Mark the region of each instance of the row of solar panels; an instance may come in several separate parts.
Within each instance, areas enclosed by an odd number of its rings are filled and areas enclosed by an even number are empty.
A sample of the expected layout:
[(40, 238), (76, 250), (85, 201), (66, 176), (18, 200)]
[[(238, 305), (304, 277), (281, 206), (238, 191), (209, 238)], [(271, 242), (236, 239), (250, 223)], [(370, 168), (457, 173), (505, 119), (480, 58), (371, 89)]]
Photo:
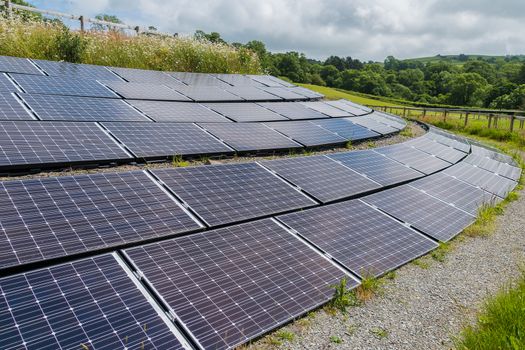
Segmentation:
[(47, 168), (78, 164), (99, 164), (111, 162), (127, 162), (139, 159), (164, 159), (177, 155), (186, 156), (209, 155), (227, 155), (236, 152), (252, 152), (300, 149), (307, 147), (342, 144), (346, 142), (376, 137), (399, 131), (404, 125), (393, 119), (375, 113), (362, 117), (262, 123), (182, 123), (84, 122), (0, 121), (0, 168), (3, 172), (36, 168)]
[[(515, 186), (521, 171), (513, 168), (511, 159), (487, 149), (473, 146), (472, 152), (464, 161), (439, 172), (404, 185), (355, 199), (134, 247), (122, 251), (10, 276), (0, 279), (0, 317), (4, 326), (0, 331), (0, 347), (5, 348), (37, 348), (44, 345), (63, 348), (188, 348), (196, 346), (206, 349), (233, 348), (305, 313), (329, 300), (333, 292), (329, 286), (347, 275), (349, 288), (355, 287), (364, 275), (381, 275), (438, 247), (436, 240), (447, 241), (471, 223), (482, 203), (497, 201)], [(2, 204), (19, 198), (13, 209), (0, 212), (6, 245), (0, 252), (22, 253), (12, 262), (20, 264), (27, 258), (49, 259), (63, 253), (76, 254), (80, 250), (122, 245), (129, 240), (147, 241), (153, 235), (166, 237), (187, 231), (223, 224), (314, 205), (314, 201), (264, 169), (269, 168), (295, 184), (301, 184), (310, 195), (308, 188), (347, 191), (346, 186), (365, 192), (374, 187), (373, 174), (384, 175), (392, 167), (364, 161), (371, 151), (263, 162), (260, 166), (254, 163), (110, 174), (102, 174), (3, 182)], [(445, 143), (469, 145), (462, 139), (452, 139), (436, 129), (406, 148), (438, 140)], [(358, 162), (350, 154), (366, 154)], [(476, 174), (463, 171), (466, 165)], [(332, 193), (331, 199), (339, 198), (340, 193)]]

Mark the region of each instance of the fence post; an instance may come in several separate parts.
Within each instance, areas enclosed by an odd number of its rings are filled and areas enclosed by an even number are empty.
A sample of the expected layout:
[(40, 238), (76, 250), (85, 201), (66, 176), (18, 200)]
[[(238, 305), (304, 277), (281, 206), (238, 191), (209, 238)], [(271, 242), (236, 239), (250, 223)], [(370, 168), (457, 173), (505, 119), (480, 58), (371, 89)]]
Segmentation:
[(426, 117), (426, 110), (427, 109), (423, 108), (423, 117)]
[(403, 117), (406, 117), (406, 107), (403, 107)]
[(140, 26), (136, 26), (134, 29), (136, 32), (138, 36), (140, 33)]
[(79, 16), (80, 26), (80, 31), (83, 32), (85, 31), (85, 19), (83, 15), (81, 15)]
[(469, 113), (470, 112), (466, 112), (465, 114), (464, 127), (466, 127), (468, 123)]
[(493, 115), (491, 114), (489, 114), (488, 121), (488, 129), (489, 129), (491, 128), (492, 120)]
[(514, 128), (515, 114), (513, 114), (511, 115), (510, 126), (510, 132), (513, 132)]
[(5, 0), (5, 4), (7, 16), (10, 17), (11, 17), (12, 11), (11, 0)]
[(448, 111), (445, 109), (443, 115), (443, 122), (446, 122), (447, 114)]

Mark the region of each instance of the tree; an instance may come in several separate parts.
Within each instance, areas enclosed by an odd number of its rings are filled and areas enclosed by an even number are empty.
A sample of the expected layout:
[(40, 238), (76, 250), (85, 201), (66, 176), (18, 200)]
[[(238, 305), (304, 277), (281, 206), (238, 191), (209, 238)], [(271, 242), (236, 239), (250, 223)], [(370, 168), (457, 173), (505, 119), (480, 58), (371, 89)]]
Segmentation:
[(320, 74), (321, 78), (325, 81), (327, 86), (331, 86), (332, 87), (337, 86), (341, 84), (340, 72), (335, 66), (331, 65), (325, 65), (320, 69)]
[[(118, 17), (114, 15), (104, 14), (99, 14), (95, 16), (95, 19), (103, 21), (117, 24), (121, 24), (123, 23)], [(117, 28), (110, 25), (96, 23), (92, 23), (91, 27), (92, 29), (102, 31), (107, 30), (111, 30), (118, 31), (118, 29)]]
[(194, 33), (194, 38), (198, 40), (208, 41), (214, 43), (219, 43), (226, 44), (226, 41), (222, 39), (220, 33), (216, 32), (212, 32), (208, 34), (201, 30), (196, 30), (195, 35)]
[(494, 83), (496, 79), (496, 72), (493, 66), (487, 62), (480, 60), (473, 60), (465, 63), (463, 67), (464, 72), (469, 73), (476, 73), (483, 77), (490, 83)]
[(504, 109), (518, 109), (525, 110), (525, 84), (519, 86), (515, 89), (509, 94), (503, 95), (496, 98), (489, 106), (493, 108)]
[(331, 66), (335, 67), (338, 71), (343, 71), (347, 68), (345, 59), (342, 58), (338, 56), (331, 56), (327, 58), (324, 63), (325, 66)]
[(525, 84), (525, 63), (523, 63), (519, 72), (516, 78), (516, 81), (514, 81), (518, 84)]
[(471, 106), (481, 106), (483, 102), (486, 93), (489, 86), (485, 78), (484, 78), (477, 73), (461, 73), (453, 76), (448, 85), (448, 89), (450, 94), (448, 99), (450, 104), (462, 106), (462, 105)]
[[(46, 21), (42, 15), (42, 14), (29, 11), (25, 10), (14, 9), (13, 11), (18, 17), (24, 21)], [(27, 2), (22, 0), (11, 0), (11, 3), (24, 6), (31, 7), (36, 7), (30, 3)], [(4, 1), (0, 1), (0, 9), (4, 14)], [(59, 19), (58, 22), (62, 23)]]
[(405, 69), (398, 72), (398, 76), (397, 78), (398, 82), (408, 87), (412, 87), (413, 86), (424, 79), (424, 72), (419, 69)]

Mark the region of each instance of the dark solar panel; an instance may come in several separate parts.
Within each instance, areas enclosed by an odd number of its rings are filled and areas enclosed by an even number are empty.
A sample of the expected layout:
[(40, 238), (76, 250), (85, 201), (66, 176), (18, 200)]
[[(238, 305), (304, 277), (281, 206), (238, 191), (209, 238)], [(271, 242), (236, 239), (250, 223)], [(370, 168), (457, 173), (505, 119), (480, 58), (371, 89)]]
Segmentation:
[(367, 116), (352, 117), (348, 119), (353, 123), (359, 125), (380, 134), (385, 135), (393, 133), (400, 131), (393, 127), (386, 125), (375, 120), (371, 118)]
[(357, 125), (346, 119), (337, 118), (339, 119), (324, 119), (312, 121), (312, 122), (340, 136), (352, 141), (357, 140), (361, 140), (380, 136), (380, 134), (361, 126)]
[(19, 94), (41, 120), (76, 121), (141, 121), (145, 122), (151, 121), (122, 100), (116, 99), (106, 99), (82, 97), (51, 95), (41, 95)]
[(16, 85), (4, 74), (0, 73), (0, 93), (7, 93), (16, 92), (20, 91)]
[(263, 151), (302, 148), (302, 145), (299, 144), (261, 123), (199, 123), (199, 125), (237, 151)]
[(197, 103), (177, 102), (155, 101), (127, 100), (127, 102), (138, 109), (149, 117), (158, 122), (231, 122), (230, 120), (207, 108)]
[(484, 156), (493, 159), (497, 161), (506, 163), (515, 166), (519, 166), (516, 162), (511, 156), (501, 153), (497, 149), (487, 148), (489, 147), (474, 140), (471, 141), (472, 147), (472, 154), (477, 155)]
[(406, 146), (402, 144), (395, 145), (377, 148), (374, 150), (377, 152), (385, 155), (390, 158), (428, 175), (446, 168), (452, 164), (450, 163), (411, 147)]
[(326, 101), (325, 103), (338, 109), (342, 110), (351, 114), (352, 115), (358, 116), (366, 114), (367, 112), (361, 108), (355, 106), (350, 104), (348, 104), (340, 100), (336, 101)]
[[(289, 321), (330, 300), (333, 294), (332, 284), (338, 283), (346, 274), (272, 220), (266, 219), (211, 231), (126, 250), (127, 255), (186, 328), (192, 333), (200, 346), (205, 349), (232, 349)], [(348, 288), (353, 288), (358, 284), (349, 277)]]
[(387, 113), (380, 112), (378, 111), (374, 111), (374, 112), (368, 115), (368, 116), (395, 128), (400, 129), (400, 130), (405, 128), (407, 124), (406, 123), (403, 119), (397, 116)]
[(290, 92), (291, 91), (297, 94), (299, 94), (307, 98), (312, 99), (319, 99), (324, 97), (325, 96), (321, 94), (311, 90), (298, 86), (294, 86), (288, 88)]
[(224, 90), (223, 88), (215, 86), (179, 86), (177, 87), (173, 87), (173, 89), (195, 101), (199, 102), (222, 101), (243, 101), (243, 98)]
[(497, 200), (496, 196), (485, 191), (479, 188), (442, 173), (437, 173), (413, 182), (410, 185), (428, 194), (453, 205), (468, 212), (473, 215), (477, 215), (479, 208), (485, 204), (494, 204)]
[(320, 119), (327, 118), (327, 116), (316, 111), (306, 107), (300, 103), (288, 102), (269, 102), (267, 103), (260, 103), (260, 105), (289, 119), (295, 120), (306, 119)]
[(56, 177), (0, 182), (0, 200), (3, 209), (0, 218), (0, 243), (3, 257), (0, 261), (0, 268), (3, 268), (82, 253), (179, 233), (197, 229), (201, 227), (159, 186), (143, 171)]
[(248, 75), (251, 79), (256, 81), (269, 87), (281, 87), (288, 86), (291, 84), (284, 84), (282, 83), (283, 81), (274, 77), (267, 75)]
[(304, 157), (280, 159), (260, 162), (263, 165), (303, 190), (320, 201), (324, 203), (361, 194), (381, 187), (381, 185), (367, 178), (331, 159), (325, 156), (311, 156)]
[(197, 213), (208, 225), (213, 226), (280, 213), (285, 211), (307, 207), (316, 203), (256, 163), (241, 163), (210, 166), (164, 169), (154, 170), (153, 173), (171, 190)]
[(190, 86), (210, 86), (227, 87), (231, 87), (231, 85), (224, 82), (214, 77), (209, 74), (202, 73), (178, 72), (171, 72), (167, 74), (172, 76)]
[(26, 108), (18, 99), (14, 94), (10, 93), (0, 93), (0, 120), (35, 120), (35, 119)]
[(415, 148), (426, 153), (433, 155), (450, 163), (457, 163), (465, 157), (465, 153), (464, 153), (449, 146), (444, 145), (428, 137), (424, 136), (422, 137), (416, 138), (405, 142), (404, 144)]
[(276, 218), (321, 249), (360, 277), (379, 276), (425, 254), (438, 246), (436, 242), (407, 227), (393, 219), (358, 200), (353, 200), (285, 215)]
[(330, 117), (346, 117), (353, 116), (353, 114), (332, 106), (324, 102), (320, 101), (315, 101), (313, 102), (302, 102), (300, 103), (309, 108), (317, 111), (326, 115)]
[(104, 127), (128, 149), (138, 158), (164, 158), (176, 155), (189, 155), (222, 154), (233, 153), (233, 150), (228, 147), (212, 136), (194, 124), (188, 123), (103, 123)]
[(521, 168), (513, 166), (507, 163), (498, 161), (486, 156), (483, 156), (475, 154), (471, 154), (466, 157), (464, 161), (471, 164), (481, 168), (497, 174), (508, 178), (515, 181), (518, 181), (521, 175)]
[(269, 121), (288, 120), (288, 119), (261, 106), (254, 103), (208, 103), (210, 104), (205, 104), (205, 106), (237, 122)]
[(332, 154), (329, 157), (341, 162), (345, 165), (356, 171), (385, 186), (387, 186), (404, 182), (424, 176), (424, 174), (406, 166), (396, 161), (390, 159), (382, 155), (371, 150), (366, 150), (364, 151), (356, 151)]
[(0, 348), (5, 349), (173, 349), (179, 350), (187, 348), (186, 343), (158, 306), (154, 305), (151, 298), (129, 274), (115, 256), (107, 254), (100, 256), (6, 277), (0, 279), (0, 319), (2, 323), (0, 330)]
[(17, 74), (11, 74), (11, 76), (22, 88), (25, 93), (51, 95), (65, 95), (78, 96), (97, 97), (118, 98), (118, 96), (101, 84), (95, 80), (80, 79), (76, 79), (68, 77), (57, 77)]
[(307, 121), (287, 121), (281, 122), (264, 123), (273, 129), (276, 130), (307, 147), (338, 144), (342, 144), (348, 141), (346, 139), (321, 127)]
[(247, 101), (282, 101), (282, 98), (270, 93), (256, 87), (246, 86), (237, 86), (233, 87), (229, 87), (224, 89), (229, 92), (238, 96)]
[(216, 77), (216, 78), (233, 86), (246, 86), (265, 87), (265, 85), (253, 80), (249, 77), (244, 75), (238, 74), (212, 74), (212, 76)]
[(436, 131), (439, 129), (431, 128), (429, 132), (425, 135), (428, 137), (440, 143), (461, 151), (465, 153), (470, 153), (470, 145), (465, 141), (446, 136), (448, 134), (443, 134)]
[(285, 100), (307, 100), (308, 98), (302, 94), (300, 94), (296, 92), (294, 92), (294, 88), (284, 87), (263, 87), (259, 89), (261, 89), (269, 93), (279, 97)]
[(52, 165), (53, 163), (64, 164), (83, 162), (101, 162), (133, 158), (119, 146), (116, 142), (94, 123), (17, 121), (1, 121), (0, 126), (0, 168), (39, 166)]
[(120, 78), (103, 66), (86, 64), (79, 64), (66, 62), (62, 62), (42, 60), (33, 60), (36, 64), (50, 76), (56, 76), (69, 77), (77, 79), (100, 80), (108, 80), (123, 81)]
[(121, 96), (127, 99), (163, 100), (172, 101), (192, 101), (189, 98), (164, 85), (160, 85), (147, 83), (114, 82), (106, 82), (104, 84)]
[(437, 199), (413, 187), (404, 184), (403, 186), (397, 187), (364, 197), (363, 201), (375, 206), (381, 210), (396, 218), (409, 224), (413, 227), (440, 241), (447, 241), (454, 237), (464, 229), (475, 221), (475, 216)]
[(8, 56), (0, 56), (0, 72), (19, 73), (25, 74), (29, 74), (44, 75), (29, 59), (25, 58), (14, 57)]
[(353, 102), (345, 99), (339, 99), (341, 100), (337, 100), (337, 102), (342, 104), (357, 108), (362, 110), (367, 113), (369, 113), (373, 111), (373, 109), (369, 107), (359, 104)]
[(159, 84), (174, 85), (185, 85), (173, 77), (168, 74), (170, 73), (159, 71), (127, 68), (113, 67), (109, 67), (109, 69), (116, 73), (121, 77), (130, 82), (143, 83)]

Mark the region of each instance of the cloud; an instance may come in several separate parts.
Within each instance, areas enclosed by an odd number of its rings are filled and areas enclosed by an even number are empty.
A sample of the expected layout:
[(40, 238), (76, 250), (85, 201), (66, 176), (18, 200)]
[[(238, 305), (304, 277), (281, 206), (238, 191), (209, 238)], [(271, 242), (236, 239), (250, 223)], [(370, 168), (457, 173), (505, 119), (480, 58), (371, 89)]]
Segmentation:
[(439, 0), (337, 0), (325, 1), (303, 0), (131, 0), (70, 0), (66, 1), (46, 1), (46, 7), (94, 16), (99, 13), (107, 13), (116, 15), (130, 24), (153, 25), (163, 32), (193, 33), (196, 29), (219, 32), (227, 41), (244, 42), (254, 39), (263, 41), (271, 51), (301, 51), (314, 58), (325, 58), (330, 55), (351, 56), (366, 60), (382, 60), (389, 55), (403, 58), (441, 54), (475, 53), (488, 54), (514, 54), (525, 53), (525, 36), (522, 29), (525, 22), (525, 2), (512, 0)]

